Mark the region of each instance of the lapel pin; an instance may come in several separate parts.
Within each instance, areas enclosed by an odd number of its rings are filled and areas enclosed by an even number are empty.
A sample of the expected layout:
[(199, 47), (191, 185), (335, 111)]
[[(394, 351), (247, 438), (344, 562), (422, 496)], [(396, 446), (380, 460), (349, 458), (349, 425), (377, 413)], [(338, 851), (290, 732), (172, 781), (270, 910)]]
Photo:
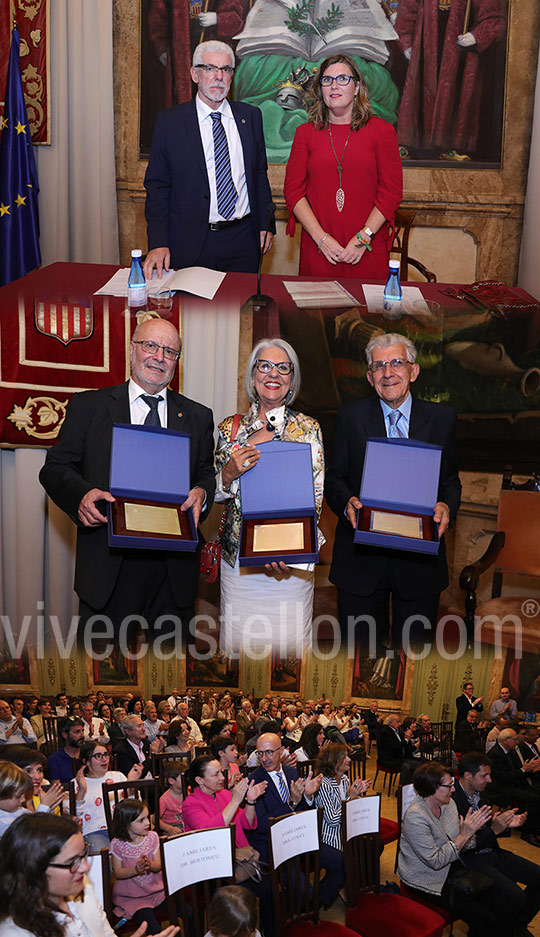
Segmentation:
[(244, 124), (246, 123), (246, 121), (243, 117), (241, 122)]
[(182, 412), (178, 412), (177, 416), (180, 418), (184, 415), (183, 414)]

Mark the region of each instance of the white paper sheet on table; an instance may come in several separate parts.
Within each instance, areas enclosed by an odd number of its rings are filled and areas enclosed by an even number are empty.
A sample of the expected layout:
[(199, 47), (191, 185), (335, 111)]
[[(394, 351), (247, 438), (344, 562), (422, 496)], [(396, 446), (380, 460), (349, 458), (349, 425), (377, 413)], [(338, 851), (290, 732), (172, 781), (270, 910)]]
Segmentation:
[[(202, 267), (189, 267), (178, 271), (172, 270), (163, 274), (159, 281), (156, 274), (146, 283), (147, 291), (161, 291), (165, 289), (180, 290), (211, 300), (213, 299), (225, 276), (224, 272), (212, 270)], [(127, 297), (128, 283), (130, 268), (120, 268), (94, 295), (109, 295), (121, 297)]]
[[(428, 317), (432, 318), (432, 313), (423, 298), (421, 290), (418, 287), (402, 286), (403, 297), (399, 305), (399, 312), (404, 315), (411, 315)], [(384, 287), (380, 285), (368, 284), (363, 284), (362, 287), (364, 294), (366, 304), (370, 313), (385, 312), (384, 302)], [(397, 310), (397, 302), (392, 300), (392, 309)]]
[(284, 280), (283, 284), (296, 304), (298, 308), (311, 308), (315, 307), (332, 308), (340, 308), (359, 304), (358, 300), (337, 281), (330, 281), (318, 282), (288, 281)]

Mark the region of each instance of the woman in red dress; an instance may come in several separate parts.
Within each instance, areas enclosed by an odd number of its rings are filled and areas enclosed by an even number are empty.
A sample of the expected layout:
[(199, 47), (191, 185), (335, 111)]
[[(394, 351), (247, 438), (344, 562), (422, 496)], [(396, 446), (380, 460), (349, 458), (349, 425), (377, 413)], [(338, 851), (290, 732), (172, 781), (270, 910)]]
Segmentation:
[(284, 192), (289, 211), (288, 234), (294, 235), (296, 218), (302, 225), (299, 275), (342, 277), (386, 280), (394, 217), (402, 196), (402, 170), (396, 133), (389, 123), (373, 115), (365, 83), (354, 60), (346, 55), (334, 55), (322, 62), (313, 80), (314, 103), (308, 113), (308, 122), (297, 129), (287, 167)]

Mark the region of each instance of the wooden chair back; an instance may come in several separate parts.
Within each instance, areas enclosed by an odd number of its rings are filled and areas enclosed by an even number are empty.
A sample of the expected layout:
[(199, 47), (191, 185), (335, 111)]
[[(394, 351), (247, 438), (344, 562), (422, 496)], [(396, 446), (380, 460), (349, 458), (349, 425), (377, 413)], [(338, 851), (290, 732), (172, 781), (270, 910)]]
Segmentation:
[[(539, 542), (540, 520), (540, 491), (500, 490), (497, 529), (505, 534), (504, 544), (495, 562), (495, 571), (500, 573), (511, 572), (540, 578), (540, 555)], [(501, 580), (494, 576), (494, 597), (500, 595)]]
[(63, 745), (63, 740), (59, 738), (58, 727), (59, 718), (53, 715), (51, 716), (43, 716), (42, 718), (45, 740), (41, 746), (41, 751), (48, 757), (52, 754), (60, 749)]
[[(371, 831), (357, 835), (353, 833), (354, 827), (351, 821), (352, 812), (358, 810), (364, 802), (359, 799), (347, 802), (343, 806), (341, 823), (342, 843), (344, 857), (345, 877), (345, 888), (348, 906), (355, 906), (361, 896), (370, 892), (379, 892), (380, 884), (380, 866), (379, 857), (382, 850), (379, 835), (381, 796), (369, 797), (370, 819), (375, 819), (368, 827)], [(378, 815), (374, 815), (378, 806)], [(378, 801), (377, 806), (372, 802)]]
[[(308, 810), (269, 820), (269, 857), (276, 924), (276, 933), (283, 933), (288, 926), (303, 921), (310, 921), (314, 925), (319, 923), (320, 844), (322, 824), (322, 807), (317, 810)], [(280, 862), (283, 850), (286, 857)]]
[(398, 254), (400, 261), (400, 278), (403, 282), (409, 279), (409, 265), (412, 266), (421, 273), (423, 277), (430, 282), (436, 282), (436, 275), (427, 269), (424, 264), (409, 255), (409, 242), (410, 234), (417, 210), (411, 209), (399, 208), (396, 213), (394, 222), (395, 228), (393, 241), (391, 249), (391, 254)]
[(365, 751), (355, 751), (348, 754), (351, 762), (348, 772), (350, 783), (352, 783), (358, 779), (365, 780), (366, 778), (366, 755)]
[(314, 770), (315, 759), (309, 759), (301, 762), (300, 759), (297, 763), (296, 768), (300, 777), (306, 778), (310, 770)]
[(216, 888), (234, 883), (235, 824), (225, 828), (198, 830), (160, 839), (162, 872), (169, 919), (171, 923), (176, 923), (179, 913), (182, 920), (182, 937), (203, 937), (207, 930), (205, 916)]
[(114, 810), (119, 801), (125, 798), (138, 798), (145, 804), (151, 817), (158, 808), (159, 789), (157, 779), (151, 779), (132, 781), (127, 780), (119, 782), (102, 784), (103, 800), (104, 811), (109, 835), (112, 839), (112, 819)]

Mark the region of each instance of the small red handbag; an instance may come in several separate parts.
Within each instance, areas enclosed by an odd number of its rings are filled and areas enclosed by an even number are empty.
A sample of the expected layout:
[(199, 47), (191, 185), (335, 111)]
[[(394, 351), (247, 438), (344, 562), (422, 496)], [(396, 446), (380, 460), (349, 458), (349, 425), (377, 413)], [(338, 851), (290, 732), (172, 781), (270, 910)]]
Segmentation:
[[(222, 515), (217, 538), (207, 541), (201, 550), (200, 559), (200, 572), (206, 582), (211, 583), (216, 581), (220, 567), (222, 543), (221, 545), (221, 538), (229, 511), (231, 503), (230, 499), (225, 506)], [(241, 420), (241, 414), (235, 414), (231, 428), (230, 442), (232, 443), (236, 437)]]

